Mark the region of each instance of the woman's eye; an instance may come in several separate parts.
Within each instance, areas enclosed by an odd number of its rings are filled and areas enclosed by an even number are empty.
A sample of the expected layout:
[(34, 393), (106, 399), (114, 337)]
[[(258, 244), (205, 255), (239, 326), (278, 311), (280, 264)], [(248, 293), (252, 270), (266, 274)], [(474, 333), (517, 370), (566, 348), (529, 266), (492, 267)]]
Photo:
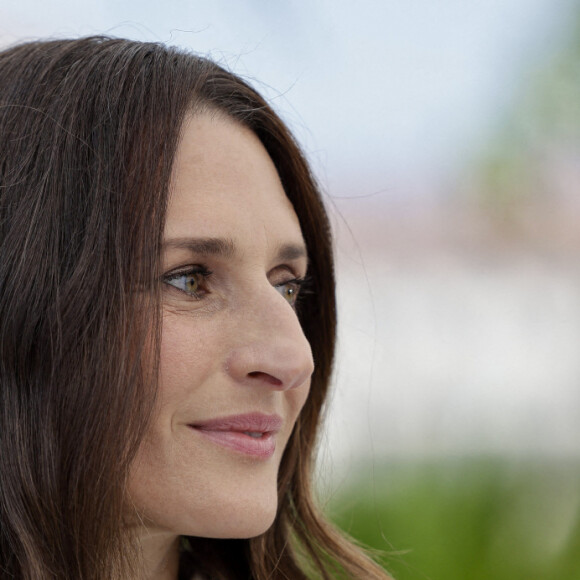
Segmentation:
[(189, 295), (198, 299), (204, 294), (206, 293), (205, 282), (206, 278), (212, 273), (207, 270), (202, 268), (198, 268), (184, 272), (178, 272), (168, 275), (164, 278), (164, 282)]
[(294, 279), (284, 283), (275, 285), (276, 290), (281, 294), (292, 307), (295, 307), (299, 294), (301, 286), (304, 282), (304, 279)]

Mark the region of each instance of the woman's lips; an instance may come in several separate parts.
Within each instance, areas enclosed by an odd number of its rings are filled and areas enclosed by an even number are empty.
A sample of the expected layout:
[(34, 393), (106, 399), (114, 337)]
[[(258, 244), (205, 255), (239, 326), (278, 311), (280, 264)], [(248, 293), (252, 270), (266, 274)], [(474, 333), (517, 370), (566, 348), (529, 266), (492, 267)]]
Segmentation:
[(265, 459), (272, 456), (276, 447), (275, 434), (279, 432), (283, 424), (282, 418), (277, 415), (267, 415), (260, 413), (251, 413), (218, 418), (197, 422), (189, 426), (198, 433), (215, 443), (243, 454)]

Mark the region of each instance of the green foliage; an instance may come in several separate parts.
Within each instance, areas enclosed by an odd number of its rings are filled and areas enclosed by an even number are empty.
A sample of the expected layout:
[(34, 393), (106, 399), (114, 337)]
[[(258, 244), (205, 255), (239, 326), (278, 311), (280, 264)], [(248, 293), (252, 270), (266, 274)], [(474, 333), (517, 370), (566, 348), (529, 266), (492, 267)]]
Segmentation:
[(576, 156), (580, 148), (580, 2), (577, 1), (567, 27), (558, 41), (548, 48), (545, 55), (529, 65), (528, 69), (518, 82), (511, 106), (506, 110), (492, 139), (486, 144), (476, 165), (478, 195), (483, 205), (498, 217), (513, 220), (522, 205), (534, 199), (553, 197), (554, 187), (549, 168), (566, 156)]
[[(380, 551), (380, 562), (399, 580), (580, 580), (580, 463), (547, 461), (520, 463), (487, 459), (457, 459), (445, 461), (386, 465), (365, 480), (354, 481), (334, 497), (329, 506), (329, 515), (341, 528), (364, 544)], [(359, 473), (371, 474), (370, 467), (359, 469)]]

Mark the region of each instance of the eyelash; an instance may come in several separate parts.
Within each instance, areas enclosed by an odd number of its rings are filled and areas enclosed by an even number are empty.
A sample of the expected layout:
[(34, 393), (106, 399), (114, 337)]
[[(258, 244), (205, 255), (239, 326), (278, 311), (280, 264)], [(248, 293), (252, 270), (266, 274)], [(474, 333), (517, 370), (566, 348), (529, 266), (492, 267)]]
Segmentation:
[[(199, 266), (191, 267), (185, 270), (181, 270), (175, 271), (164, 276), (163, 282), (192, 297), (199, 300), (203, 297), (203, 293), (208, 291), (204, 289), (201, 290), (202, 294), (200, 295), (199, 290), (192, 290), (187, 288), (185, 280), (188, 277), (197, 279), (198, 286), (203, 284), (212, 274), (212, 272), (204, 266)], [(183, 288), (182, 286), (172, 282), (183, 278), (184, 280)]]
[[(296, 309), (298, 302), (304, 295), (304, 287), (309, 281), (307, 277), (301, 278), (296, 278), (283, 282), (284, 283), (274, 285), (274, 287), (286, 300), (292, 307), (292, 308)], [(282, 293), (285, 287), (293, 291), (292, 295), (289, 297)]]
[[(197, 287), (203, 286), (212, 273), (209, 269), (201, 265), (182, 270), (178, 270), (170, 273), (163, 277), (163, 282), (186, 294), (197, 300), (201, 300), (203, 296), (208, 290), (202, 287), (200, 291)], [(299, 278), (297, 277), (273, 286), (287, 301), (295, 309), (298, 302), (305, 294), (305, 287), (307, 287), (310, 281), (309, 277)], [(197, 284), (196, 290), (187, 289), (187, 278), (194, 278)], [(291, 291), (290, 296), (284, 293), (285, 288)], [(183, 284), (173, 283), (183, 278)]]

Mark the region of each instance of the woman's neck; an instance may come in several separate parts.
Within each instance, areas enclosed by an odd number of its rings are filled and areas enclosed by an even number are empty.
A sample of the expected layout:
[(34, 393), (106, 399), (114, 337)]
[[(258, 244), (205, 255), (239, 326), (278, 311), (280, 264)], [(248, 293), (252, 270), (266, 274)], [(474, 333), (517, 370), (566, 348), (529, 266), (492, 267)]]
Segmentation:
[(143, 570), (143, 578), (147, 580), (177, 580), (179, 567), (179, 548), (180, 540), (179, 536), (165, 532), (150, 530), (144, 530), (140, 536)]

